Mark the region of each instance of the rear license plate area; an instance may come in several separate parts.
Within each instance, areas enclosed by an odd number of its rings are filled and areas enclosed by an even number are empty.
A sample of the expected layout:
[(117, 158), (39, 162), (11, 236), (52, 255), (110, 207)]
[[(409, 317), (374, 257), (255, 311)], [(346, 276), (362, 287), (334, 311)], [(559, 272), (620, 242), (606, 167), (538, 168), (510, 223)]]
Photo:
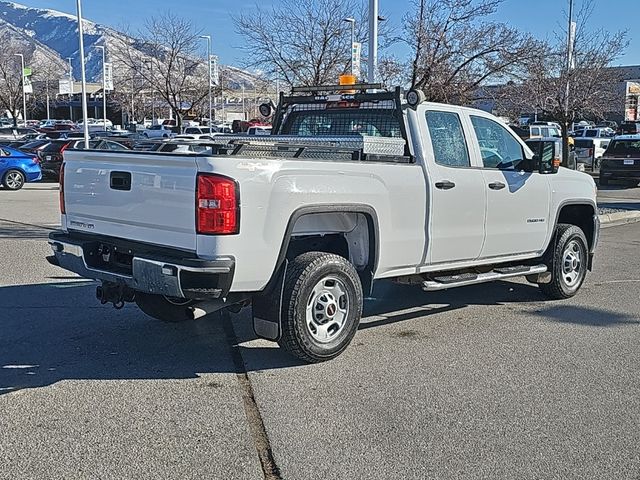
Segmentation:
[(123, 250), (114, 245), (100, 242), (92, 242), (84, 245), (84, 257), (88, 267), (113, 273), (131, 276), (132, 274), (133, 252), (127, 250)]

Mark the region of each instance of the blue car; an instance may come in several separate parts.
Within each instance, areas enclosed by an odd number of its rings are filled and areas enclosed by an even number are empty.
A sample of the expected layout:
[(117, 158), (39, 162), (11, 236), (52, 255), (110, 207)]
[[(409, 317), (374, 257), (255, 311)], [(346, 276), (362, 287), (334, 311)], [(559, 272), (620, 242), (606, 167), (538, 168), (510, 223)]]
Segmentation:
[(35, 182), (43, 179), (38, 157), (34, 155), (12, 148), (4, 146), (0, 146), (0, 180), (4, 188), (10, 190), (19, 190), (28, 182)]

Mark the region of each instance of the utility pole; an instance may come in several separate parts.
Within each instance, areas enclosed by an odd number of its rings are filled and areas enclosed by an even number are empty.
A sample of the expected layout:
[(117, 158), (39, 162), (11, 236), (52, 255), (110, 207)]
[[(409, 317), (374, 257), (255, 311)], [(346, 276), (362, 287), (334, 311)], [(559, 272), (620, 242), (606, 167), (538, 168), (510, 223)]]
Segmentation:
[(211, 35), (201, 35), (200, 38), (207, 40), (207, 50), (208, 72), (208, 84), (209, 116), (208, 121), (209, 129), (209, 133), (212, 134), (212, 76), (211, 53)]
[(567, 37), (566, 68), (566, 79), (565, 102), (564, 108), (565, 118), (565, 128), (563, 134), (563, 155), (564, 161), (567, 166), (569, 165), (569, 151), (568, 134), (570, 123), (570, 79), (570, 72), (572, 68), (573, 60), (573, 54), (575, 38), (575, 27), (573, 23), (573, 0), (569, 0), (568, 24)]
[(353, 56), (353, 51), (355, 39), (355, 26), (356, 22), (355, 18), (349, 17), (344, 19), (344, 21), (350, 23), (351, 25), (351, 42), (349, 48), (350, 61), (351, 67), (350, 71), (352, 75), (355, 73), (354, 67)]
[(72, 59), (71, 57), (67, 57), (67, 58), (69, 65), (69, 87), (70, 91), (69, 96), (69, 106), (70, 120), (73, 121), (73, 111), (72, 102), (74, 90)]
[(46, 104), (47, 116), (47, 120), (50, 119), (50, 103), (49, 84), (49, 80), (47, 77), (46, 84)]
[(105, 132), (107, 129), (107, 112), (106, 89), (106, 69), (105, 50), (106, 50), (105, 46), (96, 46), (96, 48), (102, 50), (102, 82), (103, 104), (103, 125)]
[(82, 102), (84, 139), (84, 145), (85, 149), (89, 149), (89, 141), (88, 118), (87, 106), (86, 87), (86, 78), (85, 65), (84, 48), (83, 33), (82, 10), (81, 0), (77, 0), (77, 17), (79, 40), (79, 48), (81, 67)]
[(27, 116), (26, 105), (25, 81), (25, 75), (24, 58), (23, 54), (14, 54), (15, 56), (19, 56), (21, 60), (21, 85), (22, 89), (23, 107), (23, 118), (24, 126), (26, 127)]
[(368, 73), (368, 82), (375, 83), (377, 74), (378, 58), (378, 33), (379, 11), (379, 0), (369, 0), (369, 50)]

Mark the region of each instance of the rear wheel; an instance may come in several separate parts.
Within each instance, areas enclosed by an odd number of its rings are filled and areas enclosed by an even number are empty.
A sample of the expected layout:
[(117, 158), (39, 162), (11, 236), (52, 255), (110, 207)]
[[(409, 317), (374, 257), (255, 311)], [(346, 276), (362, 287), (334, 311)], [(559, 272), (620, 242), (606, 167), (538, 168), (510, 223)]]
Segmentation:
[(8, 170), (4, 176), (2, 182), (3, 186), (9, 190), (15, 191), (19, 190), (24, 186), (26, 179), (23, 173), (18, 170)]
[(348, 260), (338, 255), (321, 252), (308, 252), (298, 256), (290, 263), (286, 273), (283, 303), (284, 314), (282, 322), (282, 335), (278, 344), (297, 357), (305, 361), (314, 363), (333, 359), (345, 350), (355, 335), (361, 318), (363, 303), (362, 287), (356, 270)]
[(588, 246), (586, 238), (582, 230), (578, 226), (567, 224), (559, 224), (556, 231), (553, 242), (545, 257), (545, 262), (551, 274), (551, 282), (539, 284), (541, 291), (551, 299), (565, 299), (574, 296), (582, 285), (586, 276), (588, 261)]
[(192, 320), (194, 319), (194, 312), (192, 306), (195, 302), (189, 299), (168, 297), (162, 295), (150, 294), (140, 292), (136, 292), (135, 298), (135, 302), (144, 313), (151, 317), (164, 322), (170, 322), (174, 323)]

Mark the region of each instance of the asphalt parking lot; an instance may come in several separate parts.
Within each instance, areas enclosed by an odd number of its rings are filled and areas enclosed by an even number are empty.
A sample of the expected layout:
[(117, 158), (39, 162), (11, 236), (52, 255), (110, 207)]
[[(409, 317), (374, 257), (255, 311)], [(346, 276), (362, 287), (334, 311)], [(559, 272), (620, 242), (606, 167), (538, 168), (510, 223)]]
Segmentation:
[[(640, 479), (640, 223), (603, 229), (594, 271), (577, 297), (564, 302), (547, 302), (535, 287), (522, 282), (502, 282), (436, 293), (385, 283), (378, 284), (352, 346), (334, 362), (305, 366), (268, 342), (254, 338), (247, 310), (228, 319), (215, 316), (184, 324), (162, 324), (143, 315), (133, 305), (117, 311), (94, 300), (95, 285), (45, 263), (47, 234), (58, 222), (56, 185), (43, 183), (16, 193), (0, 190), (0, 479), (60, 478), (357, 479)], [(628, 204), (640, 210), (640, 189), (610, 188), (599, 193), (603, 202)]]

